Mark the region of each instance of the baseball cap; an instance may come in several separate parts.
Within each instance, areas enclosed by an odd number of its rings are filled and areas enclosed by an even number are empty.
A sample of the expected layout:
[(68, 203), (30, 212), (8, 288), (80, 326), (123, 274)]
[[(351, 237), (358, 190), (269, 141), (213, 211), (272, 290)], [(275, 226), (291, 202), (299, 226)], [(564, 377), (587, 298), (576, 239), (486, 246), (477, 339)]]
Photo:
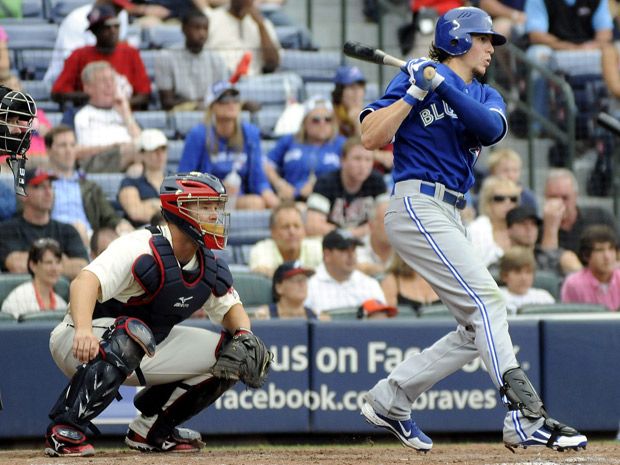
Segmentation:
[(357, 83), (366, 83), (366, 79), (364, 75), (360, 69), (356, 66), (340, 66), (337, 70), (333, 80), (335, 84), (345, 85), (349, 85)]
[(37, 186), (43, 182), (47, 180), (55, 180), (58, 178), (51, 173), (46, 171), (39, 168), (31, 168), (26, 170), (24, 180), (25, 178), (25, 186)]
[(527, 206), (517, 206), (509, 211), (506, 215), (506, 221), (508, 228), (514, 224), (530, 218), (535, 220), (539, 227), (542, 223), (542, 219), (538, 215), (535, 209), (531, 207)]
[(223, 96), (227, 95), (231, 95), (237, 97), (239, 96), (239, 91), (228, 81), (221, 80), (214, 83), (211, 87), (205, 99), (205, 103), (207, 107), (216, 102), (220, 100)]
[(120, 25), (120, 22), (117, 16), (116, 10), (112, 6), (108, 5), (97, 5), (88, 13), (87, 17), (89, 24), (87, 30), (92, 30), (97, 27), (103, 25)]
[(370, 318), (372, 314), (384, 312), (388, 318), (394, 318), (398, 313), (398, 307), (390, 306), (376, 299), (368, 299), (361, 304), (358, 308), (357, 318), (361, 319), (366, 318)]
[(128, 0), (112, 0), (112, 3), (124, 9), (129, 10), (133, 9), (136, 5), (132, 2)]
[(329, 111), (333, 113), (333, 106), (330, 100), (322, 96), (317, 95), (310, 98), (305, 101), (303, 105), (303, 116), (305, 117), (316, 108), (324, 108)]
[(279, 283), (283, 281), (296, 275), (303, 274), (309, 277), (314, 274), (314, 271), (303, 267), (300, 261), (289, 261), (281, 264), (275, 271), (273, 277), (273, 283)]
[(340, 229), (336, 229), (331, 231), (323, 237), (322, 245), (323, 249), (336, 249), (343, 250), (351, 248), (349, 247), (359, 246), (363, 245), (362, 241), (354, 236), (348, 231)]
[(168, 145), (168, 140), (164, 133), (157, 129), (146, 129), (141, 132), (137, 143), (139, 151), (151, 151), (161, 147), (164, 147)]

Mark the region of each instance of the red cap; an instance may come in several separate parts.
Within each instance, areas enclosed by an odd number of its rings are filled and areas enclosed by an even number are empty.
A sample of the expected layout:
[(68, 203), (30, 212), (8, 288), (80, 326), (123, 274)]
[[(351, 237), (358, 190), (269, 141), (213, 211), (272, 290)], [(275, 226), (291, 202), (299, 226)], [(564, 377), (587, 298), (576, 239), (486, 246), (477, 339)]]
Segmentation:
[(25, 184), (28, 186), (36, 186), (47, 180), (56, 180), (57, 178), (56, 176), (48, 172), (38, 168), (36, 169), (30, 169), (26, 170), (25, 177)]
[(386, 312), (388, 317), (391, 318), (397, 316), (398, 310), (396, 307), (390, 306), (375, 299), (369, 299), (364, 301), (360, 307), (360, 312), (363, 315), (359, 318), (367, 317), (371, 314), (378, 312)]
[(128, 0), (112, 0), (112, 3), (124, 9), (129, 10), (133, 9), (136, 5), (130, 1)]

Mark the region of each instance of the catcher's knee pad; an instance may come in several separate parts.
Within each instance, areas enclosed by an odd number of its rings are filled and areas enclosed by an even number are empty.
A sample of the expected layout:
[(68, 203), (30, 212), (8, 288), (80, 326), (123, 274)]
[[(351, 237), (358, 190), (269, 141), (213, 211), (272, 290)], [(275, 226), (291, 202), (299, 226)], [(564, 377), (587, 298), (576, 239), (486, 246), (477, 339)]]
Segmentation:
[(170, 383), (148, 387), (140, 391), (134, 398), (134, 405), (144, 416), (159, 416), (149, 431), (147, 441), (151, 444), (160, 445), (174, 432), (174, 428), (199, 413), (213, 403), (227, 390), (235, 384), (236, 380), (227, 380), (213, 377), (209, 377), (201, 383), (191, 386), (181, 382)]
[(63, 391), (49, 414), (54, 423), (64, 423), (76, 426), (82, 430), (89, 425), (90, 421), (108, 406), (117, 394), (118, 389), (130, 373), (137, 369), (146, 351), (152, 355), (155, 348), (154, 338), (149, 328), (144, 325), (141, 321), (134, 318), (121, 317), (116, 320), (114, 324), (104, 335), (100, 344), (99, 354), (90, 362), (79, 367), (68, 385)]
[(526, 417), (532, 419), (537, 419), (542, 417), (547, 418), (548, 416), (541, 399), (523, 370), (519, 367), (506, 371), (503, 376), (504, 384), (500, 389), (500, 393), (506, 397), (508, 401), (508, 408), (511, 410), (519, 410)]

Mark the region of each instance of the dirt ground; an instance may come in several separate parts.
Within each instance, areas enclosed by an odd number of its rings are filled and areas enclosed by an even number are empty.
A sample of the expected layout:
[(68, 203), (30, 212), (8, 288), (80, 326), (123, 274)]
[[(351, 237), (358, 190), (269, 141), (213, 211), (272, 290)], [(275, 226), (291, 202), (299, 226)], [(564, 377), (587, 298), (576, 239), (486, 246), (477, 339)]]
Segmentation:
[(193, 454), (145, 454), (123, 449), (103, 447), (97, 449), (97, 456), (86, 458), (52, 458), (44, 456), (42, 448), (30, 448), (0, 449), (0, 465), (61, 465), (76, 464), (101, 465), (190, 465), (197, 464), (220, 465), (395, 465), (403, 464), (426, 465), (620, 465), (620, 441), (591, 441), (586, 451), (560, 453), (544, 448), (529, 448), (513, 454), (499, 443), (471, 443), (455, 444), (436, 442), (433, 450), (427, 454), (418, 454), (392, 442), (383, 441), (375, 443), (369, 439), (363, 443), (352, 445), (335, 445), (283, 446), (261, 445), (236, 447), (229, 445), (206, 448), (202, 452)]

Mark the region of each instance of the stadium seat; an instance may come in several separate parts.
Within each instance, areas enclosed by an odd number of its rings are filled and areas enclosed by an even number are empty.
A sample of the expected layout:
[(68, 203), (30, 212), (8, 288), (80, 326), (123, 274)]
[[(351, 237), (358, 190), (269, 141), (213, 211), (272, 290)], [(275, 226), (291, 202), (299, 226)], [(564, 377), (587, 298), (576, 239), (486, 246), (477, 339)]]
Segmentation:
[(329, 310), (323, 310), (321, 313), (329, 316), (331, 320), (354, 320), (358, 319), (357, 315), (358, 315), (358, 307), (343, 307)]
[(137, 111), (133, 113), (137, 122), (142, 129), (159, 129), (169, 138), (174, 138), (175, 132), (168, 123), (168, 116), (166, 112), (162, 110), (154, 110), (152, 111)]
[(63, 113), (58, 111), (47, 112), (46, 110), (46, 116), (52, 127), (58, 126), (61, 122), (63, 117)]
[(122, 173), (88, 173), (87, 179), (96, 183), (102, 188), (107, 199), (114, 204), (117, 200), (117, 195), (122, 181), (125, 175)]
[(145, 49), (139, 51), (142, 60), (146, 69), (149, 78), (152, 83), (155, 79), (155, 65), (156, 57), (159, 55), (160, 51), (156, 50), (143, 50)]
[(335, 74), (336, 70), (341, 64), (341, 54), (337, 52), (307, 51), (291, 50), (282, 50), (280, 68), (281, 71), (291, 71), (300, 75), (305, 82), (310, 81), (332, 81)]
[(9, 47), (15, 50), (20, 49), (29, 49), (33, 48), (44, 49), (53, 49), (58, 30), (58, 25), (42, 22), (40, 23), (30, 23), (2, 24), (9, 38)]
[(2, 273), (0, 276), (0, 308), (3, 302), (13, 289), (25, 282), (32, 280), (29, 274)]
[(7, 324), (17, 323), (18, 321), (13, 315), (8, 313), (2, 312), (0, 312), (0, 325)]
[(556, 303), (554, 304), (547, 304), (527, 305), (519, 308), (517, 314), (520, 315), (536, 315), (570, 313), (601, 313), (609, 311), (604, 306), (596, 304), (574, 303)]
[(49, 322), (59, 322), (63, 320), (66, 314), (66, 310), (56, 310), (52, 311), (44, 311), (21, 314), (18, 320), (21, 323)]
[(332, 82), (306, 82), (304, 86), (305, 89), (306, 99), (310, 98), (314, 96), (320, 96), (325, 98), (331, 101), (333, 91), (335, 86)]
[(54, 287), (54, 291), (67, 302), (69, 302), (69, 298), (70, 282), (67, 277), (61, 276), (59, 280)]
[(178, 171), (178, 166), (183, 152), (184, 142), (183, 140), (168, 140), (168, 149), (167, 168), (169, 172), (173, 173)]
[(46, 82), (39, 80), (22, 80), (22, 86), (23, 90), (31, 95), (38, 105), (40, 101), (51, 100), (51, 83)]
[(183, 45), (185, 41), (185, 37), (181, 29), (181, 25), (155, 25), (144, 28), (142, 34), (142, 40), (146, 47), (153, 49), (169, 48), (174, 45), (180, 44)]
[(235, 210), (231, 212), (230, 218), (229, 235), (228, 243), (232, 245), (253, 244), (258, 241), (270, 237), (269, 221), (271, 214), (271, 210)]
[(233, 276), (234, 282), (234, 288), (239, 294), (244, 306), (250, 307), (254, 307), (268, 304), (272, 302), (272, 289), (271, 291), (272, 282), (270, 279), (264, 276), (252, 273), (237, 273)]
[(229, 243), (226, 247), (232, 250), (232, 263), (241, 267), (246, 267), (249, 271), (249, 266), (250, 252), (253, 244), (248, 244), (234, 245)]
[(452, 317), (452, 314), (449, 309), (445, 304), (436, 304), (430, 305), (420, 307), (419, 314), (420, 318), (443, 318)]
[(283, 106), (292, 99), (296, 101), (303, 99), (303, 83), (301, 79), (297, 74), (289, 72), (280, 72), (278, 73), (261, 75), (244, 78), (238, 82), (236, 86), (240, 93), (242, 100), (250, 100), (258, 102), (264, 105), (278, 105)]
[(22, 14), (23, 18), (41, 19), (42, 21), (44, 18), (44, 4), (45, 0), (21, 0), (22, 8)]
[(276, 26), (275, 29), (276, 35), (280, 44), (283, 49), (303, 49), (304, 43), (303, 30), (296, 26), (285, 25), (281, 26)]
[(269, 107), (264, 107), (254, 114), (254, 124), (259, 127), (262, 137), (272, 137), (275, 126), (279, 119), (282, 115), (284, 110), (284, 106), (267, 106)]
[(48, 15), (50, 19), (57, 23), (59, 23), (72, 11), (77, 8), (87, 4), (91, 4), (93, 0), (50, 0), (51, 7)]
[(51, 61), (53, 50), (49, 49), (26, 49), (22, 50), (16, 51), (17, 68), (22, 79), (29, 80), (41, 80), (45, 74)]
[(418, 318), (418, 313), (417, 313), (413, 310), (411, 306), (405, 305), (399, 305), (398, 307), (397, 305), (398, 312), (395, 317), (395, 318), (404, 319), (412, 319)]
[(537, 271), (536, 270), (532, 287), (546, 290), (557, 300), (559, 299), (560, 293), (561, 278), (555, 273), (541, 270), (542, 271)]
[(170, 116), (172, 126), (178, 138), (184, 138), (191, 129), (199, 123), (204, 122), (205, 114), (203, 111), (180, 111), (178, 112), (173, 112)]

